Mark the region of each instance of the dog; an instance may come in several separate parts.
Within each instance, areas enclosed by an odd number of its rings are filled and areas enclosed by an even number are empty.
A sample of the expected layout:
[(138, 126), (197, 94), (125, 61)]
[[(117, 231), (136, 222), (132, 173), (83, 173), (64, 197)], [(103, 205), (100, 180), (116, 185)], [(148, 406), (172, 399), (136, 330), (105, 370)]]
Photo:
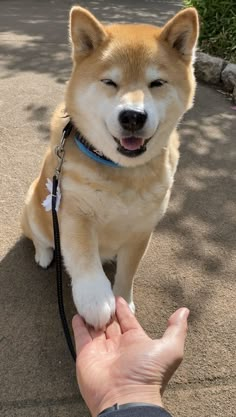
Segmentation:
[[(40, 174), (30, 187), (27, 195), (22, 218), (23, 233), (32, 240), (35, 248), (35, 261), (45, 269), (52, 262), (54, 245), (51, 212), (44, 209), (48, 191), (45, 185), (53, 176), (57, 165), (55, 147), (60, 144), (62, 131), (68, 121), (67, 114), (74, 126), (65, 144), (65, 154), (60, 181), (61, 200), (58, 212), (61, 237), (61, 248), (65, 266), (71, 278), (73, 299), (77, 310), (87, 323), (95, 328), (104, 328), (115, 312), (115, 296), (123, 296), (134, 313), (135, 308), (133, 300), (133, 279), (139, 263), (147, 248), (154, 229), (166, 211), (179, 158), (179, 140), (176, 127), (184, 113), (192, 107), (196, 84), (193, 71), (193, 61), (199, 30), (198, 15), (194, 8), (183, 9), (162, 27), (140, 24), (114, 24), (105, 26), (87, 10), (76, 5), (70, 11), (70, 35), (72, 46), (73, 70), (66, 89), (65, 100), (54, 113), (51, 124), (51, 137)], [(116, 258), (117, 266), (113, 289), (105, 274), (102, 263)]]

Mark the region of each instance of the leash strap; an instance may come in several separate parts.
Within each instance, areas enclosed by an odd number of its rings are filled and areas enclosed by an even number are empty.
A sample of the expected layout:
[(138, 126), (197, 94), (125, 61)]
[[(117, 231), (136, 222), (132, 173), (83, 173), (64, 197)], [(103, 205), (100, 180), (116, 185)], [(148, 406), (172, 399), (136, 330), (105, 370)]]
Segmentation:
[(76, 360), (76, 355), (70, 332), (65, 312), (64, 305), (63, 295), (62, 272), (61, 251), (59, 226), (56, 208), (57, 193), (57, 189), (65, 151), (64, 150), (65, 139), (69, 136), (73, 126), (70, 121), (63, 130), (62, 138), (61, 143), (56, 149), (56, 153), (58, 157), (59, 161), (58, 166), (53, 177), (52, 196), (52, 215), (54, 236), (55, 256), (56, 267), (57, 287), (57, 293), (59, 312), (64, 333), (67, 343), (69, 349), (72, 357), (75, 362)]
[[(55, 149), (55, 153), (58, 159), (58, 164), (55, 170), (52, 183), (52, 216), (54, 237), (55, 255), (56, 268), (57, 286), (57, 293), (59, 312), (62, 325), (67, 344), (71, 354), (72, 358), (76, 361), (76, 355), (70, 332), (65, 312), (64, 305), (63, 295), (62, 272), (61, 250), (59, 225), (57, 213), (56, 209), (57, 195), (57, 190), (60, 178), (62, 167), (64, 161), (65, 151), (64, 147), (67, 138), (70, 134), (72, 130), (73, 125), (70, 119), (69, 121), (63, 130), (61, 140), (59, 145)], [(106, 165), (111, 166), (119, 166), (119, 165), (105, 157), (100, 156), (96, 154), (90, 150), (81, 141), (79, 141), (76, 135), (76, 142), (82, 152), (83, 151), (85, 153), (91, 158)]]

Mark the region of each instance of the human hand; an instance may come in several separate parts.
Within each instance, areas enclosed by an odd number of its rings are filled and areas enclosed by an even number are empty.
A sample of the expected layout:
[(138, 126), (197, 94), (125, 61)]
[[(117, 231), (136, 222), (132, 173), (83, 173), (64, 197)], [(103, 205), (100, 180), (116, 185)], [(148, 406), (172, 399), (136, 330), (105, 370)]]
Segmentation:
[(93, 417), (97, 416), (100, 412), (116, 403), (121, 404), (132, 402), (143, 402), (163, 406), (161, 397), (169, 380), (182, 361), (187, 328), (187, 318), (189, 314), (189, 310), (185, 308), (178, 309), (169, 319), (167, 329), (161, 339), (155, 340), (150, 339), (142, 328), (124, 300), (119, 297), (116, 304), (116, 320), (108, 325), (105, 331), (96, 331), (91, 328), (87, 328), (82, 318), (77, 314), (72, 321), (75, 339), (77, 356), (76, 367), (78, 383), (83, 397)]

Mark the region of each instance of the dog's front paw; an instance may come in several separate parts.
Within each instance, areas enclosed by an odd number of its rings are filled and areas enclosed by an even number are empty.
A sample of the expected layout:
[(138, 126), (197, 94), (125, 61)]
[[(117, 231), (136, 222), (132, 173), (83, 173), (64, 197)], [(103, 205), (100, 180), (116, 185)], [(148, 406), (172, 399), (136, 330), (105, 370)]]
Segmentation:
[(104, 328), (111, 318), (115, 313), (115, 298), (112, 291), (110, 283), (104, 274), (96, 277), (78, 278), (75, 283), (72, 280), (72, 290), (74, 302), (78, 312), (84, 319), (88, 324), (92, 326), (96, 329), (100, 329)]
[(45, 269), (49, 267), (52, 262), (54, 254), (53, 250), (54, 249), (50, 248), (37, 247), (37, 249), (35, 255), (35, 260), (38, 265)]

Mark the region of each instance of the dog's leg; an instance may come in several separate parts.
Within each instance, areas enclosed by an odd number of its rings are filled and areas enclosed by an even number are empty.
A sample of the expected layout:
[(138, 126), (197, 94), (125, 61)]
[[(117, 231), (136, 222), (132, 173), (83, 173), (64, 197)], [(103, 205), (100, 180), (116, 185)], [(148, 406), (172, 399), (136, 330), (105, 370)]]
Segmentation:
[(42, 244), (34, 239), (33, 241), (35, 248), (35, 260), (37, 264), (46, 269), (51, 263), (53, 259), (54, 252), (52, 247), (43, 246)]
[(27, 193), (25, 204), (21, 219), (21, 224), (22, 230), (25, 236), (32, 240), (35, 248), (35, 262), (43, 268), (47, 268), (51, 263), (53, 259), (53, 246), (54, 248), (53, 237), (51, 227), (51, 214), (45, 212), (40, 203), (40, 187), (39, 178), (36, 178), (31, 185)]
[(79, 313), (85, 320), (89, 324), (96, 328), (103, 328), (109, 321), (115, 312), (115, 300), (110, 283), (103, 270), (99, 254), (97, 237), (95, 229), (88, 218), (75, 217), (63, 212), (61, 216), (61, 239), (62, 251), (65, 265), (72, 279), (72, 292), (75, 305)]
[(35, 223), (35, 216), (33, 216), (33, 208), (31, 211), (25, 207), (23, 213), (21, 221), (22, 230), (26, 237), (32, 240), (35, 248), (35, 260), (37, 264), (43, 268), (47, 268), (51, 263), (53, 259), (53, 244), (50, 240), (41, 229), (39, 224)]
[(135, 306), (133, 300), (133, 279), (136, 271), (138, 267), (140, 261), (146, 250), (148, 246), (149, 241), (151, 237), (150, 232), (149, 234), (140, 236), (136, 236), (130, 241), (125, 244), (119, 251), (117, 257), (117, 270), (115, 278), (115, 282), (113, 287), (113, 291), (115, 296), (122, 296), (128, 303), (132, 311), (135, 312)]

